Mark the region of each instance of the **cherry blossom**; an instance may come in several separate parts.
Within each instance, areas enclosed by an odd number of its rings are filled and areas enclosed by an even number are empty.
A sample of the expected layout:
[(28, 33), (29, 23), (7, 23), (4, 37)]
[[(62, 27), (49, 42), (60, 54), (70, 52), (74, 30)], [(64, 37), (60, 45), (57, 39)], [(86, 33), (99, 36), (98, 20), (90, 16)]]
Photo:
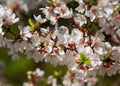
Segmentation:
[[(99, 75), (103, 76), (106, 75), (111, 76), (117, 74), (120, 70), (120, 46), (119, 48), (120, 40), (120, 25), (120, 21), (119, 6), (120, 2), (117, 0), (98, 1), (98, 5), (93, 5), (83, 0), (75, 0), (78, 5), (78, 7), (74, 9), (69, 7), (68, 7), (66, 3), (60, 0), (52, 0), (48, 2), (49, 5), (39, 9), (42, 11), (42, 14), (38, 14), (36, 17), (35, 13), (33, 16), (35, 20), (36, 21), (32, 21), (30, 18), (28, 22), (30, 24), (25, 26), (20, 25), (16, 28), (14, 28), (18, 30), (18, 34), (11, 30), (13, 30), (12, 25), (16, 24), (19, 20), (19, 18), (16, 18), (16, 15), (13, 10), (5, 6), (0, 5), (0, 47), (5, 47), (9, 49), (8, 54), (12, 56), (12, 59), (18, 59), (19, 57), (19, 53), (24, 53), (29, 60), (30, 58), (34, 59), (36, 63), (40, 61), (48, 62), (54, 65), (55, 66), (59, 64), (60, 65), (66, 65), (71, 72), (75, 75), (76, 79), (75, 79), (72, 84), (71, 80), (66, 78), (66, 77), (70, 77), (68, 73), (64, 78), (63, 84), (67, 86), (68, 83), (72, 86), (83, 85), (83, 80), (87, 80), (89, 86), (93, 85), (92, 81), (89, 78), (92, 76), (96, 77), (95, 76)], [(28, 79), (32, 79), (31, 74), (34, 75), (42, 77), (45, 73), (38, 69), (34, 72), (31, 72), (28, 74), (30, 78)], [(50, 82), (48, 83), (54, 85), (52, 86), (57, 86), (57, 78), (53, 76), (50, 76), (48, 81)], [(10, 33), (15, 37), (13, 38), (9, 38), (7, 37), (8, 33)], [(30, 81), (23, 84), (25, 86), (29, 85), (33, 86)], [(93, 82), (96, 82), (97, 80), (92, 78)], [(61, 23), (62, 19), (63, 20), (65, 21)], [(45, 26), (41, 24), (45, 24), (47, 26)], [(111, 40), (116, 43), (111, 42)], [(109, 37), (110, 35), (110, 38), (106, 38)], [(105, 3), (107, 2), (108, 4)]]

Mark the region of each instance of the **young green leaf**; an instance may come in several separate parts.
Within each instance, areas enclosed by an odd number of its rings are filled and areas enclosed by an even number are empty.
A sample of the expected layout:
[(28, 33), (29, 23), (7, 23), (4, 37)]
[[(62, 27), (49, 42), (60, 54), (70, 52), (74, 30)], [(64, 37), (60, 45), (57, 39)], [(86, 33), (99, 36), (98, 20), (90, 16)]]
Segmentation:
[(80, 59), (81, 61), (85, 61), (87, 59), (84, 53), (80, 53)]
[(87, 59), (84, 63), (87, 65), (91, 64), (91, 60)]
[(31, 26), (32, 29), (34, 29), (35, 25), (31, 19), (28, 20), (30, 21), (28, 21), (30, 26)]
[(63, 71), (54, 71), (54, 76), (61, 76), (62, 72)]
[(87, 65), (91, 64), (91, 60), (86, 57), (84, 53), (80, 53), (80, 59), (79, 57), (80, 65), (86, 64)]
[(108, 54), (105, 54), (104, 56), (104, 60), (107, 60), (109, 58)]

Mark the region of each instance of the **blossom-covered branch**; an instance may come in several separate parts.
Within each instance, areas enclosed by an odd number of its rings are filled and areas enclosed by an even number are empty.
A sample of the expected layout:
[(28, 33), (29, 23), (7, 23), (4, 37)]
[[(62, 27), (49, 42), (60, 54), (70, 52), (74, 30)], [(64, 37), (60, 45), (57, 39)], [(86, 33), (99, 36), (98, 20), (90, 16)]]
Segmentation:
[[(14, 33), (12, 26), (15, 23), (20, 19), (16, 18), (14, 13), (12, 13), (12, 10), (7, 8), (8, 7), (0, 6), (0, 13), (1, 11), (0, 18), (1, 22), (0, 23), (0, 46), (9, 48), (9, 52), (8, 53), (13, 56), (11, 57), (14, 59), (18, 59), (19, 57), (19, 53), (25, 53), (27, 57), (28, 58), (32, 58), (37, 62), (42, 61), (49, 62), (55, 66), (58, 64), (61, 65), (65, 65), (74, 73), (76, 77), (83, 79), (90, 78), (88, 77), (99, 75), (104, 76), (106, 73), (109, 77), (110, 76), (114, 75), (120, 72), (120, 34), (120, 4), (119, 0), (109, 0), (103, 1), (103, 0), (96, 2), (96, 4), (92, 3), (92, 1), (84, 0), (76, 0), (68, 2), (67, 1), (68, 4), (67, 4), (60, 0), (49, 0), (48, 4), (44, 8), (40, 8), (40, 10), (44, 14), (34, 15), (35, 22), (30, 19), (29, 20), (29, 25), (25, 26), (20, 25), (18, 26), (19, 30), (19, 33)], [(77, 3), (77, 6), (75, 8), (69, 7), (70, 2), (75, 3)], [(113, 39), (115, 43), (110, 42), (107, 38), (109, 36)], [(13, 38), (9, 38), (6, 36), (10, 33), (15, 37)], [(116, 42), (119, 46), (114, 46)]]

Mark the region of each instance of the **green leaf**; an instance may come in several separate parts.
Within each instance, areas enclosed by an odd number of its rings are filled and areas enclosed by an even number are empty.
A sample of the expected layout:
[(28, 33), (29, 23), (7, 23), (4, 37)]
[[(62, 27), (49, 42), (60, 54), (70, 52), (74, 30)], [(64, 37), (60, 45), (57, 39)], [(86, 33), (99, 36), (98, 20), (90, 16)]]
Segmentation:
[(34, 29), (35, 25), (31, 19), (28, 20), (30, 21), (28, 21), (30, 26), (31, 26), (32, 29)]
[(108, 54), (105, 54), (104, 56), (104, 60), (107, 60), (109, 58)]
[(79, 57), (80, 65), (86, 64), (87, 65), (91, 64), (91, 60), (86, 57), (84, 53), (80, 53), (80, 59)]
[(91, 64), (91, 60), (87, 59), (85, 62), (86, 66), (87, 65)]
[(84, 53), (80, 53), (80, 59), (81, 61), (85, 61), (87, 59)]
[(63, 71), (54, 71), (54, 76), (61, 76), (62, 72)]

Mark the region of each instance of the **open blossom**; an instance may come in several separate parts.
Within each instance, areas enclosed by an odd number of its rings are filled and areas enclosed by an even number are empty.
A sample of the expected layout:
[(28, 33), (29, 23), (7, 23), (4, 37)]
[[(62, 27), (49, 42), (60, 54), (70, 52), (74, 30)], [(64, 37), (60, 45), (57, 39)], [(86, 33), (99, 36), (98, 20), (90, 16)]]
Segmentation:
[(68, 28), (64, 26), (60, 26), (62, 27), (58, 27), (58, 29), (54, 31), (54, 34), (52, 35), (53, 39), (56, 39), (57, 43), (58, 44), (63, 43), (61, 44), (66, 44), (68, 42), (69, 38), (69, 33), (68, 35), (69, 31)]
[(15, 23), (19, 21), (19, 18), (14, 18), (16, 17), (15, 14), (8, 15), (9, 18), (6, 20), (6, 24), (7, 23), (10, 25)]
[(49, 21), (50, 19), (51, 24), (54, 25), (55, 25), (57, 21), (57, 17), (53, 12), (53, 7), (50, 7), (46, 6), (46, 8), (42, 8), (39, 10), (43, 10), (42, 11), (45, 15), (45, 16)]
[(61, 18), (71, 18), (73, 15), (73, 10), (68, 8), (64, 2), (58, 2), (60, 3), (57, 3), (61, 5), (57, 7), (52, 11), (56, 14), (59, 14)]
[(37, 17), (34, 15), (35, 20), (40, 23), (42, 24), (43, 23), (47, 21), (46, 19), (42, 19), (41, 16), (42, 15), (38, 15)]
[[(64, 18), (67, 19), (72, 17), (73, 15), (73, 10), (68, 8), (65, 3), (61, 1), (60, 3), (59, 1), (53, 4), (55, 4), (55, 7), (50, 6), (52, 7), (46, 6), (46, 8), (42, 8), (39, 10), (43, 10), (42, 11), (45, 15), (45, 17), (49, 20), (51, 21), (49, 22), (53, 25), (55, 25), (60, 18)], [(59, 6), (58, 7), (58, 5), (59, 5)]]
[(81, 0), (79, 0), (79, 5), (75, 10), (81, 13), (85, 12), (86, 10), (87, 12), (87, 5)]
[(107, 4), (107, 5), (103, 8), (105, 12), (105, 16), (108, 17), (113, 13), (113, 7), (112, 6)]
[(93, 6), (92, 6), (89, 11), (88, 9), (85, 13), (86, 16), (90, 17), (91, 22), (92, 22), (96, 19), (94, 18), (101, 18), (105, 15), (104, 14), (101, 8)]
[(39, 34), (36, 32), (32, 35), (31, 42), (32, 42), (34, 46), (36, 46), (40, 45), (41, 41)]
[(70, 40), (68, 41), (71, 43), (75, 43), (76, 44), (80, 42), (81, 39), (82, 41), (83, 37), (83, 33), (79, 30), (74, 28), (72, 31)]
[(77, 14), (77, 18), (76, 16), (74, 19), (77, 25), (78, 24), (81, 26), (87, 23), (87, 20), (85, 16), (80, 14)]
[(67, 7), (65, 8), (61, 7), (60, 17), (63, 18), (71, 18), (73, 15), (73, 10), (71, 8), (70, 11)]
[(46, 6), (46, 8), (40, 8), (41, 11), (42, 9), (42, 11), (45, 15), (45, 16), (48, 20), (51, 15), (51, 13), (53, 9), (54, 8)]
[(19, 27), (20, 31), (20, 34), (24, 40), (27, 40), (27, 38), (31, 38), (32, 37), (32, 33), (29, 31), (31, 31), (31, 27), (29, 26), (27, 26), (23, 28), (21, 27)]
[[(120, 27), (119, 22), (120, 24), (120, 20), (118, 15), (120, 14), (115, 14), (111, 17), (110, 21), (110, 25), (115, 25), (118, 29)], [(118, 17), (117, 18), (117, 16), (118, 16)]]
[(0, 17), (2, 21), (1, 22), (1, 27), (4, 23), (5, 24), (11, 25), (19, 21), (19, 18), (16, 18), (15, 12), (14, 14), (11, 9), (9, 9), (6, 7), (0, 5)]
[[(75, 75), (82, 78), (83, 80), (85, 76), (86, 78), (86, 75), (90, 75), (87, 73), (91, 73), (88, 71), (92, 71), (90, 72), (94, 71), (92, 68), (93, 65), (94, 67), (97, 66), (102, 65), (98, 62), (101, 60), (94, 58), (96, 56), (92, 53), (92, 49), (90, 47), (86, 47), (84, 48), (83, 46), (79, 46), (81, 47), (77, 47), (79, 48), (77, 49), (80, 54), (81, 55), (77, 55), (79, 56), (75, 59), (77, 60), (75, 61), (73, 66), (72, 69), (75, 73)], [(83, 57), (84, 59), (85, 60), (82, 59)]]

